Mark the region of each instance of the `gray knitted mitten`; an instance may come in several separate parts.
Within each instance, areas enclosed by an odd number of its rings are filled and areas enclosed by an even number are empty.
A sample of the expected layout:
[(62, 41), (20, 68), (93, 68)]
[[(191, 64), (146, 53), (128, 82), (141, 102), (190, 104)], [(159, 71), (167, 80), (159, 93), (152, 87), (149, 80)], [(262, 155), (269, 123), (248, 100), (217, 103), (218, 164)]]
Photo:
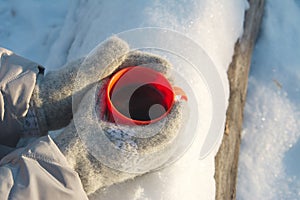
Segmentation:
[(128, 50), (128, 45), (117, 37), (113, 37), (101, 45), (101, 47), (96, 50), (93, 55), (85, 59), (85, 64), (89, 65), (89, 69), (92, 70), (93, 76), (86, 78), (85, 82), (81, 81), (80, 86), (77, 85), (76, 78), (79, 67), (82, 67), (83, 58), (77, 60), (69, 63), (59, 70), (47, 73), (45, 77), (39, 76), (38, 80), (31, 99), (32, 100), (34, 109), (36, 113), (40, 130), (44, 135), (50, 130), (54, 130), (59, 129), (68, 125), (73, 117), (72, 110), (72, 95), (81, 92), (92, 84), (100, 80), (115, 70), (115, 67), (123, 61), (122, 57)]
[[(86, 91), (81, 100), (72, 121), (64, 130), (61, 134), (54, 139), (55, 142), (70, 163), (78, 173), (80, 177), (85, 190), (88, 195), (101, 188), (130, 179), (156, 169), (160, 167), (167, 162), (174, 152), (174, 148), (183, 120), (183, 115), (186, 103), (182, 100), (176, 101), (169, 114), (164, 118), (158, 122), (147, 125), (139, 125), (135, 126), (129, 125), (116, 124), (105, 120), (100, 117), (103, 113), (106, 106), (104, 89), (109, 78), (105, 78), (95, 84)], [(124, 58), (121, 63), (114, 62), (111, 67), (118, 70), (130, 66), (142, 66), (149, 67), (160, 72), (170, 79), (170, 63), (159, 57), (151, 54), (135, 51), (127, 54)]]

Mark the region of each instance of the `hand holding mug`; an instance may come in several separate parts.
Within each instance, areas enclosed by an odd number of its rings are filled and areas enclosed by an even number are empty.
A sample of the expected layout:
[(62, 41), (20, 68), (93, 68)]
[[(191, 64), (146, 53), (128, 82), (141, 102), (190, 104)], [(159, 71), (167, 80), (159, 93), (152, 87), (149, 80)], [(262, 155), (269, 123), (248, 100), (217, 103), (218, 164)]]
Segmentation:
[[(167, 163), (174, 152), (176, 140), (183, 124), (183, 115), (187, 98), (181, 89), (172, 86), (170, 82), (171, 63), (162, 58), (152, 54), (137, 51), (133, 51), (121, 56), (117, 63), (115, 60), (97, 62), (98, 66), (106, 65), (108, 70), (104, 69), (105, 72), (111, 71), (104, 78), (87, 89), (78, 103), (74, 119), (54, 141), (60, 149), (74, 169), (78, 172), (85, 190), (89, 195), (98, 189), (130, 179), (156, 169)], [(106, 48), (115, 49), (122, 43), (115, 42), (113, 47)], [(127, 102), (123, 108), (122, 101)], [(133, 92), (129, 95), (128, 90)], [(91, 78), (94, 74), (89, 74)]]

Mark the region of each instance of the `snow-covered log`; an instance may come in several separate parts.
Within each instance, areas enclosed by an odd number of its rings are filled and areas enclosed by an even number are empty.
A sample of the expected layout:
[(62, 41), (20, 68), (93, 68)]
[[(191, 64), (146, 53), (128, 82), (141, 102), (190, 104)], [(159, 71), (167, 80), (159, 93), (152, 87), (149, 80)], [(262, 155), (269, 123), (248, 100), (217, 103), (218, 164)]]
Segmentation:
[(248, 77), (250, 66), (252, 53), (255, 42), (258, 35), (264, 8), (264, 0), (249, 0), (250, 7), (246, 12), (244, 23), (244, 31), (243, 35), (235, 46), (235, 52), (231, 63), (228, 70), (228, 77), (230, 85), (230, 94), (229, 105), (227, 111), (226, 126), (222, 143), (218, 153), (215, 159), (216, 200), (222, 199), (227, 200), (232, 199), (236, 199), (236, 192), (237, 174), (239, 153), (241, 137), (241, 133), (243, 120), (243, 110), (246, 98), (247, 90)]

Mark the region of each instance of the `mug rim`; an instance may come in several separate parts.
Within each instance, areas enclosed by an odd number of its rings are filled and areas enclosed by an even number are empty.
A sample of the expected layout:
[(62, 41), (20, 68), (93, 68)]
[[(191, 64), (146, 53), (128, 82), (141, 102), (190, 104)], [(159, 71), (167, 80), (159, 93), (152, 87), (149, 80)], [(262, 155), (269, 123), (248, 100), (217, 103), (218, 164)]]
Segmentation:
[[(108, 82), (106, 89), (106, 99), (108, 107), (110, 114), (112, 114), (114, 119), (117, 117), (120, 122), (129, 125), (133, 124), (140, 125), (148, 125), (152, 123), (154, 123), (162, 119), (167, 116), (173, 107), (173, 106), (175, 102), (175, 97), (176, 95), (174, 89), (168, 79), (161, 73), (155, 70), (148, 67), (140, 66), (131, 66), (121, 69), (112, 75), (112, 76)], [(162, 77), (165, 80), (172, 92), (172, 96), (173, 96), (171, 103), (168, 109), (165, 113), (158, 117), (154, 119), (148, 120), (140, 120), (132, 119), (121, 113), (114, 105), (111, 100), (110, 93), (114, 86), (122, 75), (133, 68), (141, 68), (155, 73)], [(112, 113), (115, 112), (115, 114)], [(114, 115), (117, 114), (117, 116)]]

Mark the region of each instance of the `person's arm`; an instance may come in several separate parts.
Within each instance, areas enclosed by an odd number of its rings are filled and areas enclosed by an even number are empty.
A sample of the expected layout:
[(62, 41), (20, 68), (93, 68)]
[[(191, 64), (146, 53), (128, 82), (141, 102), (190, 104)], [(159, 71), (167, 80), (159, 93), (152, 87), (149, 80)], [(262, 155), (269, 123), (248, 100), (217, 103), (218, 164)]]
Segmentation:
[(22, 199), (38, 200), (42, 199), (47, 200), (57, 199), (62, 200), (86, 200), (88, 199), (82, 186), (78, 175), (70, 166), (63, 155), (49, 136), (45, 136), (36, 140), (26, 147), (17, 149), (5, 157), (0, 162), (0, 188), (1, 200), (24, 200)]
[[(37, 102), (33, 100), (33, 94), (39, 80), (43, 75), (44, 69), (39, 65), (20, 56), (19, 56), (8, 50), (0, 48), (0, 200), (21, 200), (25, 199), (36, 200), (44, 199), (45, 200), (56, 199), (65, 200), (74, 199), (83, 200), (88, 199), (82, 186), (78, 174), (70, 167), (65, 158), (49, 136), (39, 137), (48, 133), (47, 130), (38, 122), (36, 110), (34, 106)], [(31, 137), (36, 139), (28, 142)], [(27, 141), (20, 141), (20, 137)], [(44, 99), (39, 99), (42, 103)], [(14, 147), (22, 147), (17, 149)]]
[(31, 99), (38, 77), (42, 76), (44, 69), (36, 63), (17, 55), (6, 49), (0, 47), (0, 144), (11, 147), (15, 147), (22, 135), (41, 135), (38, 125), (35, 120), (33, 110), (30, 109)]

